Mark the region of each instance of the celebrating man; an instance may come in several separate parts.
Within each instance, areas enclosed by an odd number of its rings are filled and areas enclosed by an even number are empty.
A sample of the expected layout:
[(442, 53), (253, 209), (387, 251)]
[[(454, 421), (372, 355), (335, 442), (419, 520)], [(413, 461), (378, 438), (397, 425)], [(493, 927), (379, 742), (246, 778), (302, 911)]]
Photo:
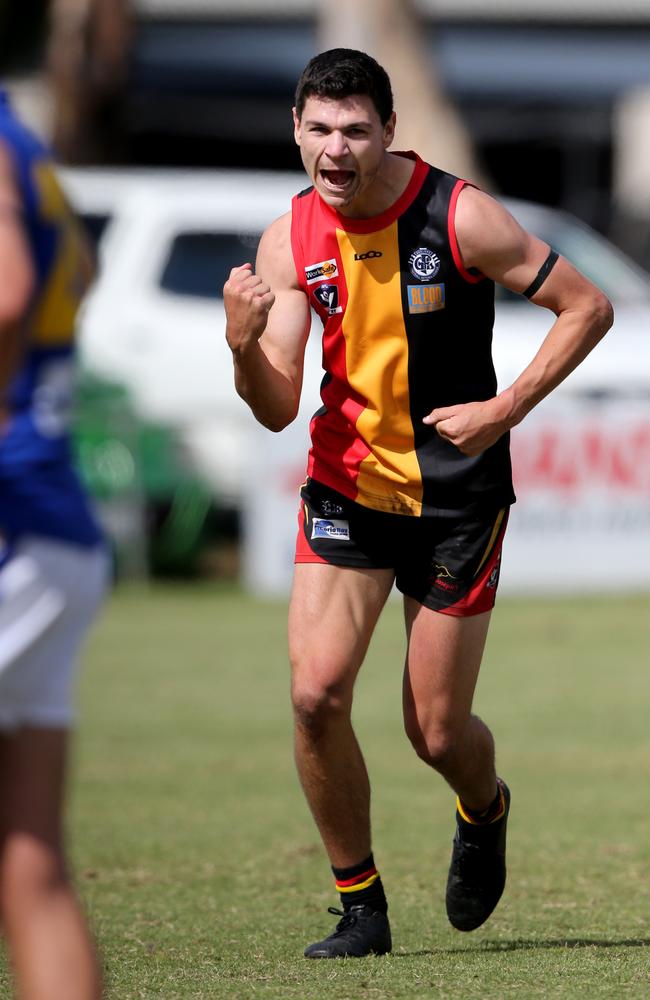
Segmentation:
[[(256, 264), (234, 267), (224, 289), (228, 342), (233, 353), (236, 387), (262, 425), (279, 432), (297, 416), (311, 307), (324, 322), (322, 406), (312, 419), (307, 479), (302, 489), (289, 629), (296, 760), (301, 782), (327, 852), (343, 907), (335, 933), (305, 949), (307, 958), (330, 958), (391, 951), (386, 898), (372, 853), (367, 770), (351, 724), (352, 690), (376, 622), (394, 583), (404, 596), (407, 646), (403, 685), (404, 726), (418, 756), (443, 776), (457, 795), (456, 828), (446, 896), (448, 918), (460, 931), (478, 928), (495, 908), (505, 885), (505, 838), (511, 793), (496, 773), (493, 737), (484, 722), (470, 711), (498, 582), (501, 548), (513, 494), (507, 433), (580, 363), (612, 324), (612, 309), (604, 295), (546, 244), (523, 230), (499, 203), (470, 184), (423, 162), (415, 153), (390, 153), (395, 124), (390, 83), (384, 69), (363, 52), (337, 48), (312, 58), (298, 82), (294, 112), (295, 137), (312, 186), (294, 197), (291, 211), (274, 222), (262, 236)], [(557, 317), (536, 356), (513, 384), (498, 393), (491, 355), (495, 281), (551, 310)]]

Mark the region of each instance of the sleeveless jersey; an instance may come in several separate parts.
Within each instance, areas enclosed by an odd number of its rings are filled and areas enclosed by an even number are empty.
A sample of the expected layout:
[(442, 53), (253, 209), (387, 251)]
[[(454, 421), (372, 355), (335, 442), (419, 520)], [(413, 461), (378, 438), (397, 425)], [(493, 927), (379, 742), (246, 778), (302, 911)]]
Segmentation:
[(464, 268), (455, 236), (454, 220), (456, 200), (466, 182), (426, 164), (412, 152), (403, 154), (416, 161), (411, 179), (401, 197), (382, 215), (365, 219), (348, 218), (326, 204), (312, 187), (293, 197), (291, 239), (299, 283), (324, 325), (322, 407), (312, 419), (308, 475), (364, 506), (378, 510), (414, 516), (458, 516), (471, 509), (506, 506), (514, 501), (507, 434), (477, 457), (467, 457), (421, 420), (435, 407), (488, 399), (496, 394), (496, 379), (491, 353), (495, 285), (488, 279)]
[(77, 309), (84, 291), (81, 234), (53, 173), (50, 153), (13, 115), (5, 94), (0, 89), (0, 142), (13, 161), (15, 177), (22, 201), (22, 219), (35, 270), (35, 286), (22, 330), (23, 352), (21, 363), (9, 386), (6, 397), (9, 419), (8, 426), (0, 430), (0, 533), (7, 542), (28, 534), (43, 535), (87, 546), (95, 545), (102, 536), (72, 464), (69, 424), (74, 366), (74, 329)]

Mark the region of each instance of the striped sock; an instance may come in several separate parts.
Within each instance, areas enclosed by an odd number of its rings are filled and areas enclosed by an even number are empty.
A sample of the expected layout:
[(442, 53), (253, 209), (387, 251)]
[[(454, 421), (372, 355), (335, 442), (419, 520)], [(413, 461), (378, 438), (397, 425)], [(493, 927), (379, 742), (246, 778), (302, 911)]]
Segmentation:
[(368, 858), (356, 865), (346, 868), (340, 868), (332, 867), (344, 912), (356, 905), (367, 905), (374, 911), (387, 912), (387, 903), (381, 879), (374, 862), (372, 853)]
[(460, 798), (457, 796), (457, 808), (459, 813), (464, 820), (470, 824), (479, 825), (489, 824), (501, 819), (505, 812), (506, 804), (500, 780), (497, 778), (497, 794), (495, 798), (488, 808), (483, 811), (471, 810), (461, 802)]

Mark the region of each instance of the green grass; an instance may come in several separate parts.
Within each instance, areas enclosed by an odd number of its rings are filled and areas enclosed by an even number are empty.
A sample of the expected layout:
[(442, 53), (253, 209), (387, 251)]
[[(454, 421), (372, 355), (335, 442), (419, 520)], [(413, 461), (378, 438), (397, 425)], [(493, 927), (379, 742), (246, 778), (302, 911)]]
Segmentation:
[[(325, 907), (337, 902), (324, 854), (297, 784), (292, 757), (285, 642), (285, 605), (258, 602), (213, 586), (119, 588), (88, 649), (81, 693), (82, 713), (69, 815), (72, 850), (78, 883), (102, 950), (110, 1000), (219, 998), (289, 1000), (424, 998), (612, 998), (650, 996), (650, 805), (649, 646), (650, 596), (533, 601), (501, 600), (495, 614), (476, 702), (497, 738), (499, 768), (513, 789), (508, 889), (492, 920), (472, 935), (461, 935), (447, 925), (443, 897), (453, 824), (453, 797), (441, 780), (416, 759), (401, 731), (400, 676), (404, 648), (399, 603), (386, 609), (358, 685), (355, 719), (373, 783), (374, 850), (389, 897), (395, 949), (391, 956), (339, 962), (308, 962), (301, 958), (303, 945), (333, 927)], [(0, 995), (8, 995), (7, 979), (0, 974)]]

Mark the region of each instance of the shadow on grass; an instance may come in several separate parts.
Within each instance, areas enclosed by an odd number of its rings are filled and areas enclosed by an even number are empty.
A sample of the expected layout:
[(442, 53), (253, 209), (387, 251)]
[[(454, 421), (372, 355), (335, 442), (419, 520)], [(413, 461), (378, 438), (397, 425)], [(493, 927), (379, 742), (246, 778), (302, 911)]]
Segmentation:
[(598, 948), (641, 948), (650, 947), (650, 938), (601, 939), (595, 938), (560, 938), (558, 939), (516, 939), (508, 941), (486, 941), (476, 945), (467, 947), (430, 949), (415, 951), (404, 951), (392, 953), (397, 957), (414, 957), (441, 954), (457, 955), (472, 953), (498, 953), (527, 950)]

